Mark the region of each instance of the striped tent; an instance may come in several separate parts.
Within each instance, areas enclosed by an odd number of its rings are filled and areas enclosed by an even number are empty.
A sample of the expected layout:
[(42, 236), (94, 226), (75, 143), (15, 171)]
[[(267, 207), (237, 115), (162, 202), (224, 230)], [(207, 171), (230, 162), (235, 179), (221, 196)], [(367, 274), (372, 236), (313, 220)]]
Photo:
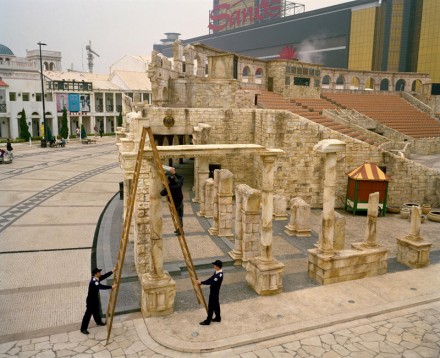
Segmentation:
[(348, 179), (346, 202), (345, 207), (346, 211), (351, 211), (355, 214), (360, 211), (368, 211), (368, 201), (370, 193), (379, 192), (379, 206), (382, 215), (385, 215), (386, 210), (386, 206), (388, 186), (388, 181), (392, 179), (384, 173), (375, 163), (366, 163), (347, 173)]

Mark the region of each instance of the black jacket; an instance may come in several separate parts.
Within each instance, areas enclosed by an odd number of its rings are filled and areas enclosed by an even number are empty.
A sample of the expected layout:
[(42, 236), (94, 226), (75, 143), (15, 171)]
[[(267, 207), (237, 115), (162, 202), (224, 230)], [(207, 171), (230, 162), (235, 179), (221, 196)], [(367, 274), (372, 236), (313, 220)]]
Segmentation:
[[(182, 189), (184, 180), (182, 176), (176, 173), (173, 179), (170, 175), (168, 178), (168, 183), (173, 200), (176, 207), (176, 208), (180, 206), (182, 204), (183, 200), (183, 196)], [(165, 188), (160, 192), (161, 197), (162, 196), (166, 196), (167, 192)]]
[(95, 277), (92, 277), (89, 284), (88, 293), (86, 301), (87, 305), (94, 306), (100, 305), (99, 304), (99, 290), (103, 289), (107, 290), (112, 288), (112, 286), (106, 285), (101, 284), (100, 282), (110, 276), (113, 272), (111, 271), (107, 273), (102, 275), (101, 275), (99, 279)]
[(209, 285), (210, 287), (210, 295), (216, 296), (218, 297), (221, 286), (223, 279), (223, 271), (219, 271), (218, 273), (217, 271), (208, 279), (200, 282), (204, 285)]

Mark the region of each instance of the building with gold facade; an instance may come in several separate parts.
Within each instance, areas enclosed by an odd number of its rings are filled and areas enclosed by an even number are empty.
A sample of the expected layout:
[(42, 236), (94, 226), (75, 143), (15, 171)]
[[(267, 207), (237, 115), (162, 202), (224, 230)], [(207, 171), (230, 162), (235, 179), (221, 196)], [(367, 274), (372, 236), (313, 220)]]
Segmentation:
[[(213, 9), (210, 13), (209, 22), (210, 34), (181, 41), (184, 43), (199, 43), (239, 54), (266, 59), (295, 59), (328, 67), (364, 71), (409, 72), (427, 73), (431, 76), (433, 84), (432, 88), (433, 94), (440, 94), (440, 26), (440, 0), (358, 0), (307, 12), (297, 4), (289, 1), (275, 0), (242, 1), (230, 0), (213, 0)], [(168, 56), (172, 53), (171, 44), (155, 45), (155, 49)], [(294, 10), (292, 14), (285, 10), (289, 7)]]

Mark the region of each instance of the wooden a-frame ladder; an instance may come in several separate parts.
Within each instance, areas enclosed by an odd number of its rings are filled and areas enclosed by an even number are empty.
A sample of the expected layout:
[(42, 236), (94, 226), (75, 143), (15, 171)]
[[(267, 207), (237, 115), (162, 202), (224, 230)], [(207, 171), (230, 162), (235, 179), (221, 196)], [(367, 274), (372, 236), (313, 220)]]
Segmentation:
[(115, 266), (117, 270), (114, 279), (115, 289), (110, 290), (110, 296), (106, 315), (107, 331), (108, 330), (106, 344), (108, 344), (111, 334), (114, 315), (120, 284), (122, 272), (132, 219), (138, 182), (142, 163), (142, 159), (147, 135), (148, 135), (153, 155), (154, 164), (161, 181), (167, 192), (167, 202), (175, 229), (181, 234), (177, 235), (187, 269), (199, 304), (202, 303), (207, 311), (207, 305), (201, 287), (196, 282), (198, 278), (186, 241), (169, 188), (168, 183), (154, 139), (151, 128), (144, 126), (141, 134), (132, 183), (128, 199), (127, 206), (117, 259)]

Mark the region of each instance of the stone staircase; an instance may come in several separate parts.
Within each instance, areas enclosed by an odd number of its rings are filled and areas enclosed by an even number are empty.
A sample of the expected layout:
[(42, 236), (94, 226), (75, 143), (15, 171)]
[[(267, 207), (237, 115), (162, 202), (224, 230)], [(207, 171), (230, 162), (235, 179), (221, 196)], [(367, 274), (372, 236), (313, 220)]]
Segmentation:
[[(322, 99), (318, 110), (315, 110), (307, 104), (303, 105), (300, 99), (292, 100), (283, 98), (280, 94), (266, 91), (262, 91), (258, 98), (258, 104), (268, 109), (281, 110), (287, 110), (321, 125), (355, 139), (360, 140), (372, 145), (376, 145), (380, 144), (357, 131), (343, 124), (339, 123), (332, 119), (326, 117), (321, 114), (322, 110), (325, 106), (325, 103), (328, 103), (328, 108), (331, 109), (335, 108), (334, 104)], [(304, 103), (306, 103), (310, 99), (304, 99)]]

